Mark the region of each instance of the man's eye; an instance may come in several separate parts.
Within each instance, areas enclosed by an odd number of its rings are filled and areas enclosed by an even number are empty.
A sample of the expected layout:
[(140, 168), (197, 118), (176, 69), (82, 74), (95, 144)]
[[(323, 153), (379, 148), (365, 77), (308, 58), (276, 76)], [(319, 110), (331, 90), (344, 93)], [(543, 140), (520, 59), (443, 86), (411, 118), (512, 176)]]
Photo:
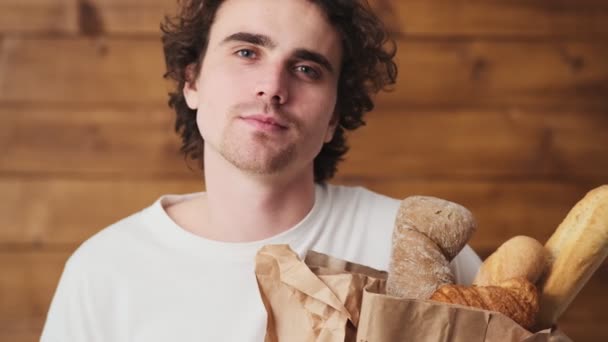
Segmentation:
[(237, 55), (244, 58), (254, 58), (255, 56), (255, 54), (252, 50), (248, 49), (241, 49), (236, 52)]
[(302, 73), (313, 79), (319, 79), (320, 77), (320, 73), (313, 68), (309, 66), (305, 65), (299, 65), (295, 67), (295, 71), (298, 72)]

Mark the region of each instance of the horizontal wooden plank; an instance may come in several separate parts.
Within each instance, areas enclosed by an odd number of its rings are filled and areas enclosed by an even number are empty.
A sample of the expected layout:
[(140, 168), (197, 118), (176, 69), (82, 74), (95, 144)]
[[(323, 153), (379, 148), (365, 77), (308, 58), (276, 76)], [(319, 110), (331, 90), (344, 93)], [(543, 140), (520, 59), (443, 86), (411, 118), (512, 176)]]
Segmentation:
[[(138, 0), (88, 0), (85, 6), (79, 5), (79, 13), (81, 22), (87, 18), (96, 18), (98, 22), (99, 27), (94, 29), (97, 34), (147, 34), (155, 36), (160, 36), (160, 23), (166, 15), (174, 15), (177, 10), (176, 0), (148, 0), (144, 1)], [(87, 28), (80, 25), (81, 32), (86, 32)]]
[[(398, 83), (393, 92), (379, 96), (379, 105), (404, 108), (419, 107), (447, 108), (456, 106), (468, 107), (547, 108), (553, 110), (608, 110), (605, 95), (608, 91), (608, 45), (593, 41), (554, 42), (454, 40), (406, 40), (401, 40), (397, 58), (400, 68)], [(162, 78), (164, 63), (158, 38), (137, 40), (122, 38), (99, 40), (56, 38), (42, 39), (5, 37), (0, 46), (0, 102), (23, 103), (46, 103), (164, 104), (169, 86)]]
[[(0, 189), (5, 203), (0, 209), (0, 246), (75, 246), (102, 228), (149, 205), (163, 193), (184, 193), (200, 191), (204, 188), (202, 181), (196, 180), (169, 181), (165, 180), (78, 180), (1, 178)], [(571, 184), (527, 181), (517, 182), (501, 182), (426, 180), (370, 181), (337, 180), (338, 183), (366, 186), (375, 191), (397, 198), (402, 198), (412, 195), (429, 195), (444, 198), (464, 205), (472, 211), (478, 221), (478, 229), (469, 243), (478, 250), (492, 250), (511, 237), (518, 235), (528, 235), (545, 242), (573, 205), (589, 190), (599, 184)]]
[(545, 177), (566, 180), (608, 180), (608, 135), (604, 133), (608, 128), (608, 113), (564, 113), (501, 111), (473, 112), (466, 111), (450, 112), (428, 112), (403, 110), (403, 112), (393, 111), (377, 111), (368, 115), (368, 125), (352, 134), (351, 149), (340, 169), (343, 175), (355, 177), (360, 176), (382, 179), (405, 179), (413, 177), (434, 177), (443, 178), (460, 177), (481, 178), (495, 177), (532, 178)]
[[(0, 340), (21, 342), (37, 340), (32, 337), (40, 334), (52, 296), (56, 287), (64, 263), (71, 251), (46, 252), (34, 251), (30, 252), (10, 253), (0, 251), (0, 266), (3, 275), (0, 279)], [(605, 294), (605, 290), (608, 285), (608, 268), (605, 263), (594, 275), (569, 308), (558, 324), (574, 341), (605, 341), (608, 337), (608, 331), (602, 327), (608, 323), (608, 316), (602, 314), (608, 304), (608, 298)]]
[[(395, 179), (432, 177), (437, 178), (532, 178), (546, 177), (554, 179), (586, 181), (608, 180), (608, 113), (558, 113), (503, 111), (458, 111), (452, 112), (398, 111), (378, 110), (368, 115), (366, 126), (352, 133), (350, 137), (351, 150), (337, 172), (340, 176), (350, 178)], [(179, 151), (180, 141), (172, 126), (174, 115), (165, 105), (156, 107), (14, 106), (0, 106), (0, 172), (13, 174), (64, 175), (81, 174), (102, 176), (139, 177), (198, 177), (198, 173), (190, 171)]]
[(57, 252), (13, 252), (0, 251), (0, 267), (2, 271), (2, 277), (0, 277), (0, 341), (30, 341), (32, 336), (40, 334), (53, 295), (65, 263), (72, 250), (66, 250)]
[(378, 13), (392, 30), (406, 35), (451, 36), (583, 36), (608, 34), (608, 28), (604, 24), (608, 18), (608, 7), (605, 2), (595, 0), (576, 2), (566, 0), (552, 1), (484, 0), (451, 1), (431, 0), (394, 0), (390, 1), (372, 0), (371, 2), (376, 8)]
[(134, 41), (129, 39), (98, 40), (59, 38), (36, 39), (4, 37), (0, 46), (0, 102), (11, 101), (27, 103), (48, 102), (71, 103), (133, 103), (144, 104), (152, 102), (166, 103), (167, 88), (162, 76), (164, 69), (164, 60), (162, 56), (160, 42), (156, 39)]
[(442, 108), (459, 107), (469, 107), (544, 108), (556, 111), (567, 109), (574, 110), (592, 109), (607, 110), (608, 104), (604, 96), (608, 91), (608, 44), (601, 46), (590, 41), (503, 41), (463, 40), (406, 40), (399, 41), (397, 60), (400, 69), (396, 87), (393, 92), (380, 94), (379, 99), (380, 106), (388, 105), (401, 108), (438, 106)]
[(179, 153), (180, 141), (173, 129), (174, 113), (166, 106), (155, 108), (113, 108), (99, 109), (82, 107), (78, 108), (55, 108), (51, 109), (16, 106), (14, 107), (0, 107), (0, 144), (3, 152), (0, 156), (0, 170), (5, 172), (46, 173), (74, 173), (128, 175), (137, 177), (144, 176), (154, 176), (193, 177), (193, 173), (189, 171), (183, 157)]
[(143, 34), (158, 36), (160, 32), (159, 25), (165, 14), (174, 14), (177, 8), (175, 0), (148, 0), (144, 1), (136, 0), (5, 0), (0, 3), (0, 33), (37, 33), (41, 34), (50, 33), (73, 34), (81, 33), (86, 35)]
[(0, 4), (0, 33), (76, 33), (78, 30), (78, 10), (77, 6), (78, 0), (3, 0)]
[(39, 342), (40, 340), (41, 328), (37, 328), (36, 330), (32, 331), (26, 331), (14, 333), (10, 332), (0, 332), (0, 341), (23, 342)]
[(83, 180), (38, 180), (0, 179), (0, 187), (5, 195), (5, 204), (0, 207), (0, 213), (5, 216), (0, 218), (0, 245), (20, 245), (32, 243), (38, 245), (66, 245), (75, 246), (106, 226), (150, 205), (162, 194), (175, 192), (180, 193), (200, 191), (203, 189), (202, 180), (180, 181), (139, 181), (115, 179), (105, 181)]
[[(437, 0), (370, 0), (376, 11), (393, 31), (415, 35), (528, 36), (577, 36), (604, 35), (608, 33), (608, 27), (604, 24), (608, 19), (608, 9), (605, 2), (596, 0), (574, 1), (554, 1), (550, 0), (529, 2), (513, 0), (509, 1), (499, 0), (442, 1)], [(159, 22), (165, 14), (173, 14), (176, 10), (175, 0), (90, 0), (86, 1), (68, 0), (5, 0), (0, 5), (0, 32), (39, 33), (53, 32), (70, 33), (94, 31), (98, 34), (140, 34), (159, 35)]]

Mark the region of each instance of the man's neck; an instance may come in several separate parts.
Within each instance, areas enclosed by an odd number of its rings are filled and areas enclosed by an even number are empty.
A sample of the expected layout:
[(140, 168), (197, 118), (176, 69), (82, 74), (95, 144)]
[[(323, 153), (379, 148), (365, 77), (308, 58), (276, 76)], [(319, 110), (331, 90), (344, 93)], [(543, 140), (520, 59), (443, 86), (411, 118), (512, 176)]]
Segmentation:
[(196, 234), (212, 240), (231, 242), (244, 242), (261, 240), (271, 237), (287, 230), (294, 226), (308, 214), (314, 205), (315, 197), (314, 179), (312, 173), (282, 178), (271, 176), (254, 176), (236, 168), (222, 159), (206, 164), (205, 171), (206, 193), (196, 204), (189, 207), (192, 212), (187, 216), (199, 218), (190, 225), (189, 230)]

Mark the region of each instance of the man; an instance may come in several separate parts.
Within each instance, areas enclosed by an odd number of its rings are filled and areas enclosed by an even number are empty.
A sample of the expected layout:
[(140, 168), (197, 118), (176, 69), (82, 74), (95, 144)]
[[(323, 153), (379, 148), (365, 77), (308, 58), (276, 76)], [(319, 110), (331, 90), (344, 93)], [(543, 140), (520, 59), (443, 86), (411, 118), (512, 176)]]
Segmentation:
[[(170, 105), (176, 110), (176, 127), (183, 139), (182, 151), (203, 165), (206, 192), (183, 195), (165, 195), (149, 207), (105, 229), (84, 243), (68, 261), (51, 306), (41, 341), (264, 341), (266, 313), (260, 298), (254, 274), (254, 256), (266, 244), (289, 244), (300, 255), (311, 249), (376, 268), (387, 269), (390, 256), (390, 240), (399, 201), (359, 188), (341, 187), (324, 184), (333, 174), (340, 157), (346, 152), (344, 132), (362, 125), (361, 115), (373, 108), (370, 94), (395, 81), (394, 53), (383, 48), (386, 38), (377, 19), (357, 0), (196, 0), (183, 2), (179, 17), (163, 24), (163, 40), (168, 70), (166, 76), (177, 81), (178, 91), (170, 95)], [(451, 264), (459, 282), (470, 282), (481, 261), (468, 246)]]

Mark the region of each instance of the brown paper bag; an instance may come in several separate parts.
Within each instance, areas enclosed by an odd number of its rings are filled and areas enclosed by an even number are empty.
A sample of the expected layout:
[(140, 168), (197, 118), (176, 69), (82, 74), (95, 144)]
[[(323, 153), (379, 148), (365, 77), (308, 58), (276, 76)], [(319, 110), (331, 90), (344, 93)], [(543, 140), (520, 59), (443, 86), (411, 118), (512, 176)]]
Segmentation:
[(262, 248), (256, 257), (256, 275), (262, 299), (268, 313), (266, 342), (328, 341), (333, 342), (351, 341), (364, 342), (425, 341), (507, 342), (512, 341), (539, 342), (543, 341), (570, 342), (569, 338), (559, 331), (548, 329), (532, 334), (507, 317), (499, 313), (455, 305), (420, 300), (396, 298), (383, 294), (387, 273), (311, 251), (304, 262), (286, 245), (270, 245)]

